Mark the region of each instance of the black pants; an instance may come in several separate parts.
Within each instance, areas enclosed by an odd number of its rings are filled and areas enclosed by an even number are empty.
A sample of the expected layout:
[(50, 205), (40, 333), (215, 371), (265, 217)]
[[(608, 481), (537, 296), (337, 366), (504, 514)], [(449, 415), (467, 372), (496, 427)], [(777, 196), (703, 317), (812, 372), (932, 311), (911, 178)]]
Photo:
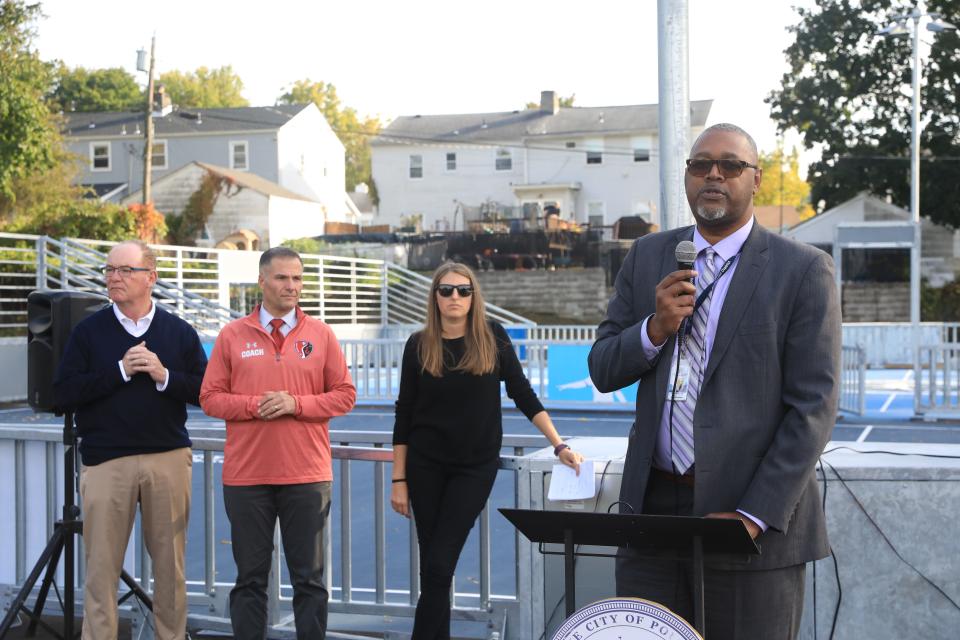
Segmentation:
[(237, 568), (236, 583), (230, 594), (230, 613), (234, 637), (240, 640), (262, 640), (266, 634), (267, 610), (267, 586), (271, 562), (275, 524), (279, 518), (283, 547), (294, 592), (293, 605), (297, 640), (316, 640), (326, 638), (328, 592), (323, 581), (323, 531), (330, 507), (331, 482), (303, 484), (280, 485), (224, 486), (225, 509), (231, 525), (232, 549)]
[[(704, 588), (706, 637), (712, 640), (739, 640), (745, 638), (762, 638), (766, 640), (791, 640), (797, 637), (803, 606), (805, 565), (796, 565), (778, 569), (729, 571), (705, 567)], [(616, 563), (617, 595), (623, 597), (642, 597), (663, 605), (693, 624), (693, 564), (687, 559), (642, 556), (621, 548)], [(691, 515), (694, 489), (651, 474), (644, 500), (643, 513), (654, 515)]]
[(450, 640), (451, 583), (461, 551), (476, 519), (484, 507), (493, 487), (499, 463), (497, 458), (478, 466), (460, 467), (450, 464), (435, 463), (422, 459), (411, 449), (408, 455), (406, 470), (408, 489), (417, 531), (420, 554), (421, 591), (416, 611), (412, 640)]

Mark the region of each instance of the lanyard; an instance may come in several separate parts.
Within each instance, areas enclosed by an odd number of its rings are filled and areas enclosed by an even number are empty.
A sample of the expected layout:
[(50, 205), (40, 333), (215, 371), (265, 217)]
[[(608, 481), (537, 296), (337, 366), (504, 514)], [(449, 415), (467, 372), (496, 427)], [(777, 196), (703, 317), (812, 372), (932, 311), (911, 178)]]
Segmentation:
[[(695, 302), (694, 311), (694, 315), (712, 292), (712, 290), (721, 277), (727, 272), (739, 255), (739, 252), (726, 260), (721, 267), (714, 280), (701, 291)], [(684, 321), (684, 327), (683, 336), (684, 340), (688, 337), (691, 331), (693, 322), (691, 317)]]

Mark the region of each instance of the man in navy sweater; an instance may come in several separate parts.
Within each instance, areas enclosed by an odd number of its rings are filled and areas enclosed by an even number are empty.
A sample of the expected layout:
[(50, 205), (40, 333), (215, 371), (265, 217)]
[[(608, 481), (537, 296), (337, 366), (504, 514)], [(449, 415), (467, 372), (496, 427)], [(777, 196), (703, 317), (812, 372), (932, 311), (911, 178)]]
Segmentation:
[(157, 278), (155, 253), (141, 241), (126, 241), (112, 248), (103, 269), (112, 306), (93, 314), (75, 327), (65, 350), (54, 383), (57, 406), (75, 411), (82, 462), (80, 483), (86, 568), (83, 629), (83, 640), (111, 640), (117, 637), (117, 585), (138, 502), (140, 506), (146, 544), (153, 562), (155, 581), (153, 609), (157, 640), (184, 639), (187, 613), (184, 556), (190, 501), (192, 460), (191, 443), (186, 428), (186, 403), (196, 405), (207, 360), (196, 331), (184, 321), (156, 307), (150, 295)]

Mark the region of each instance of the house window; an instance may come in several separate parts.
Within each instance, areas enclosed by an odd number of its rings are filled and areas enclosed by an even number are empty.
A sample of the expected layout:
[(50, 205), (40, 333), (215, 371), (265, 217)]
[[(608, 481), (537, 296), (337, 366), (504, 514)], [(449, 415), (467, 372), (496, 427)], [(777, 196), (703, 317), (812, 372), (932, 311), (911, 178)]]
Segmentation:
[(588, 219), (596, 217), (603, 219), (605, 210), (605, 203), (602, 201), (593, 201), (587, 203), (587, 209)]
[(111, 146), (109, 142), (92, 142), (90, 145), (90, 165), (91, 171), (110, 171), (111, 167), (111, 156), (110, 152)]
[(159, 170), (163, 169), (167, 169), (167, 141), (163, 140), (153, 142), (151, 153), (151, 159), (152, 167)]
[(512, 153), (510, 149), (499, 148), (496, 150), (495, 161), (495, 167), (496, 171), (512, 171)]
[(423, 176), (423, 156), (418, 154), (409, 156), (409, 179), (421, 179)]
[(598, 139), (588, 140), (585, 145), (586, 149), (586, 164), (591, 165), (599, 165), (603, 163), (603, 141)]
[(633, 159), (634, 162), (649, 162), (650, 158), (651, 141), (650, 137), (645, 136), (643, 137), (635, 137), (632, 139)]
[(230, 168), (237, 170), (248, 170), (249, 166), (248, 149), (248, 141), (231, 141), (229, 144), (229, 152)]
[(454, 152), (447, 152), (446, 155), (446, 171), (456, 171), (457, 167), (457, 154)]

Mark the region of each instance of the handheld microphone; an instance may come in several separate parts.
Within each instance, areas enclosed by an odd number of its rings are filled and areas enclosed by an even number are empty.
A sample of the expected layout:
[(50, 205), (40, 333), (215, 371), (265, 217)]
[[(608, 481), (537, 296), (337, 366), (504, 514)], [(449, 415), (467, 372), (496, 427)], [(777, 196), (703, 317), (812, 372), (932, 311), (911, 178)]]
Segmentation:
[(678, 270), (692, 270), (697, 256), (697, 252), (694, 242), (688, 241), (681, 241), (677, 246), (675, 250), (675, 255)]
[[(692, 270), (697, 256), (697, 250), (695, 245), (692, 241), (686, 240), (678, 243), (675, 250), (675, 255), (678, 270)], [(680, 336), (680, 349), (683, 348), (689, 324), (685, 318), (681, 323), (678, 332)], [(692, 278), (687, 281), (693, 282)]]

